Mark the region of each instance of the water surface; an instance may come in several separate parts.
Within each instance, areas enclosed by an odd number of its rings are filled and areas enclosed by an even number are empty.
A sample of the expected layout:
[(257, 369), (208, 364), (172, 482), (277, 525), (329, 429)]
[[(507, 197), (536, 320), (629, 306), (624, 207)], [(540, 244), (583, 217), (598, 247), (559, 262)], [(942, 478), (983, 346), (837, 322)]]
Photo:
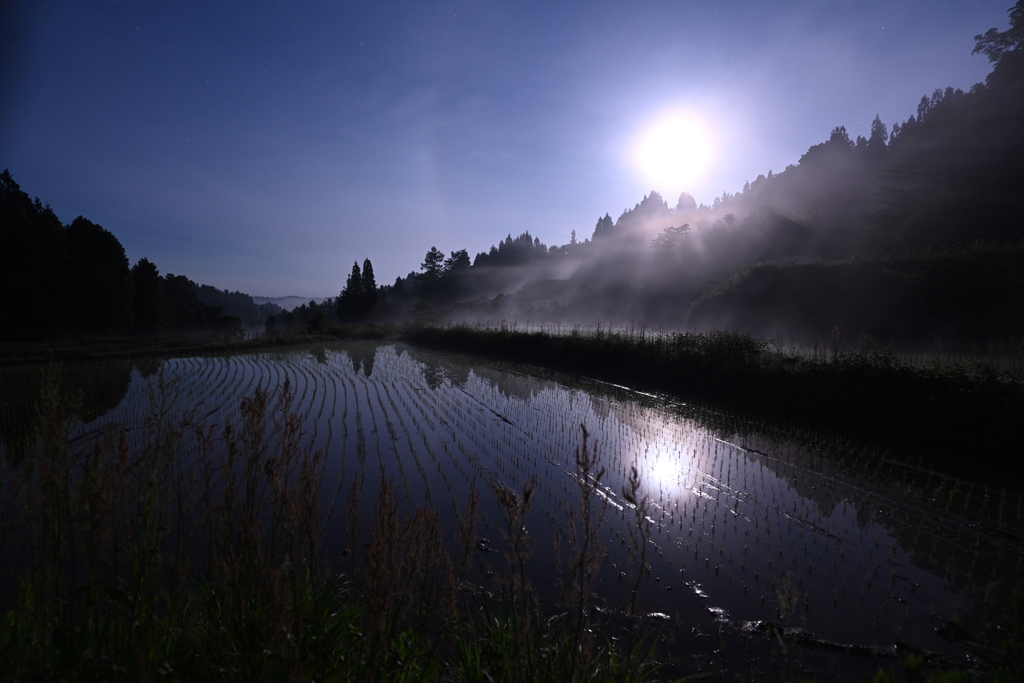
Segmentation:
[[(440, 511), (446, 530), (453, 530), (460, 507), (474, 485), (484, 495), (476, 580), (487, 583), (490, 570), (502, 571), (502, 517), (495, 492), (502, 488), (520, 492), (530, 481), (537, 487), (526, 525), (535, 549), (530, 575), (540, 595), (551, 602), (557, 594), (556, 531), (579, 500), (573, 454), (583, 445), (583, 426), (605, 472), (601, 480), (605, 514), (601, 535), (607, 552), (598, 589), (604, 613), (612, 615), (629, 603), (635, 563), (628, 556), (635, 510), (621, 495), (632, 467), (640, 474), (640, 496), (647, 504), (649, 570), (641, 580), (640, 605), (651, 623), (661, 623), (681, 673), (716, 670), (721, 678), (806, 675), (853, 680), (912, 651), (961, 666), (970, 660), (965, 640), (999, 612), (994, 606), (1019, 581), (1022, 558), (1020, 498), (887, 462), (884, 456), (818, 436), (792, 433), (776, 426), (750, 423), (734, 415), (581, 378), (419, 351), (399, 344), (347, 343), (237, 355), (174, 359), (138, 364), (127, 381), (123, 363), (110, 368), (111, 381), (124, 394), (119, 402), (72, 425), (71, 438), (81, 443), (112, 428), (124, 429), (134, 450), (144, 447), (148, 417), (159, 412), (168, 423), (202, 424), (208, 431), (239, 422), (241, 399), (260, 388), (273, 392), (287, 380), (295, 391), (291, 410), (303, 416), (304, 443), (326, 452), (325, 509), (333, 508), (325, 545), (339, 572), (359, 553), (345, 538), (344, 498), (357, 476), (363, 480), (363, 520), (371, 518), (381, 478), (389, 478), (407, 509), (428, 504)], [(195, 446), (186, 439), (181, 444), (183, 458)], [(94, 391), (102, 371), (89, 373)], [(9, 414), (4, 436), (13, 433)]]

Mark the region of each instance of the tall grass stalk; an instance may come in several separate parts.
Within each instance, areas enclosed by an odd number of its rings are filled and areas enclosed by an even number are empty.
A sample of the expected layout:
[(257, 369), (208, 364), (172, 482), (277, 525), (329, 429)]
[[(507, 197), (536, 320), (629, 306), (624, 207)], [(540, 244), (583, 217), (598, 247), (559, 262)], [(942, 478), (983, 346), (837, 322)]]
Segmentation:
[(570, 575), (567, 583), (563, 588), (566, 603), (573, 618), (573, 636), (571, 644), (571, 667), (574, 673), (591, 671), (596, 655), (594, 637), (590, 629), (589, 610), (596, 587), (605, 550), (600, 540), (600, 529), (607, 511), (607, 499), (596, 500), (606, 469), (599, 466), (596, 453), (588, 444), (589, 433), (581, 423), (582, 445), (575, 450), (575, 472), (580, 499), (576, 509), (566, 502), (564, 512), (567, 523), (566, 535), (568, 539), (571, 553)]
[(633, 464), (627, 484), (622, 487), (622, 495), (625, 501), (630, 504), (633, 511), (633, 523), (629, 528), (630, 539), (629, 556), (629, 577), (632, 582), (628, 615), (629, 619), (628, 641), (626, 646), (627, 658), (627, 667), (633, 663), (629, 659), (634, 652), (638, 627), (642, 616), (639, 611), (639, 602), (640, 586), (644, 576), (650, 569), (647, 559), (647, 547), (650, 535), (650, 520), (648, 515), (649, 501), (648, 496), (639, 494), (641, 483), (637, 467)]
[[(529, 481), (520, 492), (495, 490), (505, 512), (506, 568), (498, 597), (470, 584), (481, 501), (473, 486), (448, 544), (438, 512), (429, 505), (403, 512), (390, 481), (382, 477), (365, 553), (360, 501), (365, 497), (363, 470), (351, 478), (344, 543), (350, 551), (347, 576), (335, 575), (325, 551), (322, 491), (341, 489), (325, 484), (325, 454), (308, 448), (301, 416), (289, 411), (295, 397), (287, 382), (274, 394), (256, 388), (243, 400), (238, 424), (207, 424), (189, 415), (174, 422), (170, 417), (176, 386), (160, 380), (140, 447), (132, 449), (126, 431), (112, 428), (94, 440), (72, 443), (57, 404), (61, 387), (52, 386), (41, 408), (39, 437), (18, 456), (0, 460), (0, 650), (4, 680), (322, 680), (413, 681), (642, 680), (654, 670), (637, 665), (649, 656), (589, 635), (588, 610), (602, 553), (596, 536), (605, 510), (595, 497), (603, 472), (587, 439), (576, 455), (582, 507), (565, 510), (574, 539), (571, 587), (565, 605), (540, 606), (529, 585), (532, 542), (525, 528), (536, 482)], [(575, 616), (570, 622), (557, 616), (567, 609)]]

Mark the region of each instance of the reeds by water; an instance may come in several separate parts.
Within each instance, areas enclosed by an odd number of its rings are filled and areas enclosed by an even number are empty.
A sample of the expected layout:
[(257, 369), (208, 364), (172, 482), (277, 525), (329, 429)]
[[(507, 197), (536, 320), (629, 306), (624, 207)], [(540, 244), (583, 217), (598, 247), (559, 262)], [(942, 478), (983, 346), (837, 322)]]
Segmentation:
[[(277, 661), (308, 678), (329, 677), (482, 680), (500, 670), (506, 680), (573, 679), (601, 671), (634, 671), (649, 661), (648, 625), (664, 623), (658, 654), (680, 673), (718, 669), (787, 676), (807, 663), (835, 673), (847, 665), (822, 661), (808, 637), (850, 644), (909, 642), (944, 656), (960, 656), (935, 635), (934, 623), (960, 623), (973, 637), (985, 634), (978, 624), (1000, 623), (1013, 577), (1019, 575), (1021, 497), (887, 461), (836, 438), (793, 443), (792, 431), (625, 390), (581, 391), (567, 378), (539, 380), (521, 365), (503, 373), (490, 364), (463, 365), (431, 354), (355, 345), (282, 354), (187, 359), (165, 363), (165, 374), (134, 378), (122, 404), (105, 418), (125, 460), (95, 458), (90, 492), (128, 472), (158, 463), (156, 480), (177, 492), (172, 496), (124, 477), (113, 519), (130, 519), (141, 490), (164, 498), (157, 526), (163, 572), (139, 565), (159, 580), (141, 594), (166, 594), (149, 625), (184, 603), (198, 622), (179, 616), (179, 649), (165, 656), (175, 674), (222, 678), (277, 675)], [(7, 506), (0, 495), (2, 572), (22, 567), (32, 547), (19, 533), (33, 504)], [(72, 427), (66, 450), (81, 465), (105, 435), (95, 424)], [(28, 500), (14, 459), (0, 467), (0, 482), (14, 503)], [(218, 670), (181, 664), (181, 652), (201, 645), (219, 653)], [(868, 633), (843, 634), (842, 624), (866, 625), (879, 610), (891, 621)], [(296, 529), (316, 530), (297, 511), (307, 501), (305, 517), (326, 523), (320, 546)], [(320, 499), (303, 498), (302, 463), (309, 463), (307, 482), (320, 478)], [(139, 548), (120, 542), (121, 570), (131, 575)], [(111, 526), (99, 523), (91, 533), (110, 549)], [(61, 413), (50, 410), (49, 427), (32, 433), (61, 432)], [(86, 507), (76, 503), (70, 520), (89, 519)], [(68, 475), (73, 491), (84, 470), (75, 464)], [(311, 605), (340, 621), (302, 614)], [(329, 455), (321, 472), (314, 457), (322, 447)], [(794, 594), (796, 606), (782, 611), (782, 595)], [(264, 658), (236, 654), (255, 646)], [(86, 543), (70, 565), (82, 567)], [(138, 671), (109, 653), (133, 677)], [(600, 574), (600, 595), (588, 592)], [(280, 651), (301, 642), (299, 654)], [(788, 577), (795, 589), (779, 592)], [(10, 600), (4, 614), (21, 609)], [(97, 677), (115, 677), (101, 666)]]
[(568, 545), (567, 619), (555, 604), (542, 607), (530, 587), (527, 568), (532, 548), (524, 525), (534, 485), (496, 491), (504, 511), (507, 558), (494, 593), (467, 582), (479, 528), (479, 495), (473, 486), (456, 528), (446, 535), (437, 510), (428, 505), (404, 512), (383, 470), (368, 536), (358, 513), (365, 477), (354, 477), (348, 500), (327, 508), (349, 511), (345, 543), (352, 557), (348, 573), (337, 576), (324, 559), (324, 452), (309, 448), (289, 381), (272, 393), (257, 388), (242, 400), (238, 419), (212, 425), (192, 415), (171, 419), (174, 387), (160, 384), (140, 449), (131, 448), (125, 432), (113, 430), (87, 443), (71, 444), (64, 420), (42, 414), (40, 437), (15, 461), (0, 462), (0, 568), (4, 586), (0, 604), (0, 651), (4, 680), (443, 680), (447, 681), (642, 680), (651, 676), (650, 641), (631, 637), (627, 647), (612, 638), (610, 621), (598, 629), (590, 619), (589, 596), (602, 555), (596, 541), (602, 517), (591, 495), (602, 474), (586, 441), (576, 456), (584, 507), (565, 510), (574, 542)]
[(733, 409), (748, 410), (801, 424), (838, 428), (881, 441), (899, 443), (901, 452), (916, 458), (927, 452), (932, 467), (977, 481), (1006, 485), (1007, 475), (1024, 474), (1021, 463), (991, 462), (987, 468), (963, 459), (962, 453), (999, 453), (1016, 450), (1024, 437), (1020, 416), (1024, 414), (1024, 366), (1018, 353), (1002, 364), (980, 358), (954, 359), (938, 354), (929, 359), (901, 356), (886, 350), (843, 350), (837, 330), (830, 346), (812, 349), (787, 348), (774, 342), (734, 332), (690, 333), (653, 331), (643, 327), (612, 329), (605, 327), (521, 326), (512, 322), (495, 325), (451, 324), (409, 329), (403, 338), (416, 344), (467, 353), (480, 353), (595, 377), (639, 389), (663, 391), (680, 397), (725, 402)]

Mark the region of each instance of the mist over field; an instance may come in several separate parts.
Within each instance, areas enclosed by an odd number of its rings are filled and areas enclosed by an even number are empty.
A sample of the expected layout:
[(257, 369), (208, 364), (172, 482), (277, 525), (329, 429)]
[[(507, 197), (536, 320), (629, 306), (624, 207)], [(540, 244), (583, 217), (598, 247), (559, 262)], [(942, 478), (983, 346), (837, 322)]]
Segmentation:
[[(21, 189), (10, 170), (3, 174), (2, 205), (4, 243), (0, 287), (10, 304), (5, 339), (51, 339), (69, 335), (156, 335), (205, 330), (229, 337), (258, 331), (321, 330), (342, 323), (483, 322), (631, 326), (697, 331), (726, 329), (806, 344), (838, 336), (850, 344), (998, 344), (1024, 335), (1022, 246), (1024, 206), (1024, 86), (1019, 5), (1010, 12), (1011, 28), (976, 34), (973, 59), (991, 62), (985, 81), (966, 88), (937, 88), (896, 120), (845, 125), (837, 120), (829, 135), (780, 170), (765, 169), (736, 190), (700, 203), (689, 193), (649, 191), (615, 217), (611, 206), (592, 223), (563, 223), (564, 243), (545, 244), (531, 220), (512, 221), (515, 230), (491, 235), (492, 247), (475, 254), (452, 239), (458, 230), (416, 231), (416, 239), (431, 244), (420, 262), (405, 263), (406, 275), (382, 281), (378, 250), (331, 247), (338, 296), (257, 296), (196, 282), (143, 256), (132, 264), (122, 243), (110, 230), (81, 216), (65, 226), (52, 208)], [(653, 185), (697, 184), (725, 143), (723, 124), (695, 106), (667, 108), (635, 139), (628, 161)], [(289, 240), (274, 247), (281, 260), (326, 251), (319, 242)], [(382, 235), (389, 272), (408, 242)], [(380, 221), (386, 222), (401, 202), (380, 202)], [(475, 229), (474, 240), (487, 239), (491, 220)], [(377, 234), (373, 221), (361, 224), (359, 235)], [(214, 255), (204, 251), (194, 263)]]
[[(1022, 143), (1021, 6), (1002, 11), (927, 7), (906, 0), (897, 10), (872, 4), (844, 9), (839, 23), (804, 7), (723, 9), (722, 17), (698, 7), (600, 11), (586, 27), (559, 9), (504, 15), (510, 33), (487, 46), (468, 38), (498, 18), (490, 8), (434, 15), (364, 9), (365, 29), (348, 22), (344, 41), (321, 31), (342, 15), (305, 12), (263, 8), (241, 18), (225, 8), (133, 11), (100, 16), (27, 9), (9, 14), (32, 58), (10, 64), (13, 88), (24, 95), (9, 117), (26, 135), (0, 138), (13, 159), (3, 180), (3, 251), (0, 288), (11, 305), (2, 337), (27, 341), (83, 335), (156, 335), (202, 329), (228, 336), (272, 325), (277, 333), (353, 323), (456, 321), (637, 325), (673, 330), (727, 329), (803, 342), (832, 338), (921, 345), (1002, 343), (1024, 333), (1017, 302), (1021, 288)], [(102, 141), (109, 158), (96, 173), (78, 172), (76, 184), (24, 141), (64, 140), (69, 165)], [(73, 71), (53, 53), (74, 22), (89, 26), (106, 16), (83, 46), (82, 64), (111, 62), (117, 70)], [(106, 107), (83, 118), (45, 105), (29, 74), (76, 101), (89, 86)], [(257, 35), (281, 55), (282, 69), (308, 74), (293, 85), (294, 107), (282, 109), (276, 74), (247, 67), (266, 58)], [(179, 61), (180, 78), (162, 67), (181, 31), (193, 24), (206, 27), (187, 41), (203, 59)], [(616, 52), (615, 66), (591, 47), (610, 26), (633, 50)], [(125, 99), (136, 76), (122, 72), (133, 58), (146, 74), (145, 96)], [(710, 31), (681, 42), (669, 18)], [(359, 64), (371, 54), (382, 60), (374, 78), (357, 78)], [(332, 110), (338, 114), (337, 133), (312, 139)], [(238, 139), (279, 140), (263, 150), (237, 147)], [(129, 149), (145, 149), (155, 165), (148, 175)], [(171, 111), (150, 106), (163, 98), (198, 106)], [(547, 37), (532, 48), (512, 36), (538, 33)], [(293, 51), (293, 35), (309, 35), (308, 53)], [(116, 198), (98, 186), (102, 177), (123, 190)], [(138, 135), (123, 141), (130, 112)], [(425, 86), (410, 93), (404, 84), (415, 75)], [(577, 27), (559, 41), (555, 27)], [(734, 188), (710, 198), (713, 184)]]
[[(471, 259), (467, 251), (430, 249), (417, 270), (380, 287), (372, 308), (337, 308), (340, 318), (350, 320), (402, 320), (637, 325), (673, 330), (732, 330), (805, 343), (840, 337), (855, 345), (1006, 343), (1024, 333), (1024, 311), (1018, 303), (1024, 290), (1024, 198), (1018, 190), (1024, 180), (1024, 115), (1020, 49), (1011, 34), (994, 31), (977, 36), (976, 51), (989, 57), (994, 67), (987, 79), (966, 91), (948, 87), (923, 96), (911, 116), (888, 125), (878, 115), (862, 134), (837, 125), (825, 142), (814, 145), (781, 172), (756, 176), (734, 194), (726, 192), (706, 206), (687, 193), (667, 198), (653, 190), (614, 219), (608, 212), (591, 228), (573, 229), (569, 243), (548, 246), (528, 230), (505, 237)], [(361, 287), (357, 261), (339, 301)]]
[(15, 680), (563, 681), (818, 680), (883, 683), (1024, 680), (1024, 229), (1024, 0), (996, 13), (990, 3), (872, 0), (856, 3), (490, 3), (272, 2), (167, 4), (53, 2), (0, 4), (0, 516), (0, 678)]
[(1009, 178), (1024, 179), (1019, 150), (1023, 140), (1019, 88), (1002, 82), (996, 70), (988, 85), (978, 85), (968, 93), (949, 88), (922, 99), (916, 115), (890, 129), (877, 116), (866, 139), (837, 126), (827, 141), (814, 146), (781, 173), (757, 177), (734, 196), (726, 193), (706, 207), (685, 193), (670, 202), (654, 191), (614, 220), (606, 213), (591, 231), (563, 245), (546, 245), (527, 231), (507, 237), (469, 262), (468, 253), (429, 251), (419, 271), (382, 288), (377, 308), (360, 316), (483, 321), (509, 320), (540, 323), (635, 325), (694, 330), (727, 329), (803, 341), (826, 339), (837, 326), (851, 338), (910, 342), (1007, 340), (1024, 332), (1022, 312), (1015, 304), (1022, 287), (1021, 222), (1024, 201)]

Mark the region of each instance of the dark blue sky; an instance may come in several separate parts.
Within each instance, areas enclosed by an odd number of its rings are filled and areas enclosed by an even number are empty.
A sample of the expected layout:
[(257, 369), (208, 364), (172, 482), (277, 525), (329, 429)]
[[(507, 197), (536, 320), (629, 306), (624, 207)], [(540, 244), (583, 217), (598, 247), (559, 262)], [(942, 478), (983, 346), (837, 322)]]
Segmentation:
[[(65, 223), (81, 214), (117, 234), (133, 263), (145, 255), (163, 271), (184, 274), (199, 282), (260, 295), (336, 296), (354, 260), (372, 259), (380, 283), (417, 268), (427, 249), (483, 251), (507, 235), (528, 230), (550, 245), (590, 235), (600, 214), (619, 215), (655, 188), (672, 202), (685, 189), (705, 204), (770, 170), (781, 171), (838, 125), (865, 136), (876, 112), (888, 126), (913, 114), (920, 97), (944, 86), (968, 88), (989, 73), (988, 61), (972, 52), (975, 34), (1006, 26), (1011, 0), (942, 3), (934, 0), (649, 2), (355, 2), (300, 0), (272, 2), (33, 1), (15, 0), (1, 4), (0, 161), (27, 193), (49, 202)], [(682, 106), (704, 119), (713, 153), (706, 167), (684, 187), (661, 187), (633, 161), (637, 140), (658, 116)]]

